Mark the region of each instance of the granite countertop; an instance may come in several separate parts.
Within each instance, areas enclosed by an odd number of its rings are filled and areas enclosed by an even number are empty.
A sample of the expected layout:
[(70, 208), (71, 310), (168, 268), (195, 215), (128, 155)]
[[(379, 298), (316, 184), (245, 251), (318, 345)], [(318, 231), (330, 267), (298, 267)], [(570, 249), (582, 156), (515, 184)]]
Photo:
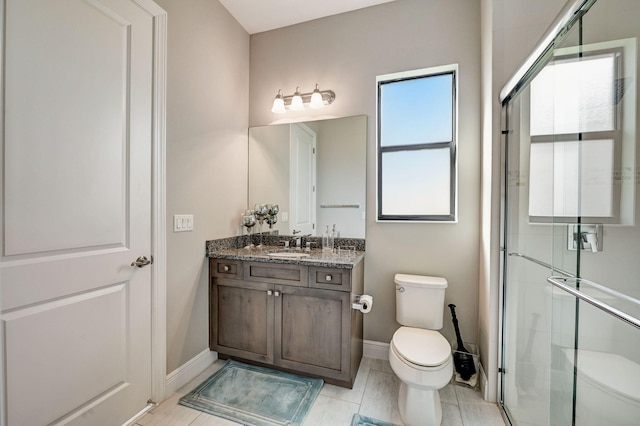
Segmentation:
[[(336, 268), (352, 268), (364, 259), (365, 251), (341, 250), (336, 249), (334, 253), (328, 253), (324, 252), (320, 249), (313, 249), (309, 250), (292, 248), (287, 250), (280, 246), (264, 246), (260, 248), (255, 247), (249, 248), (223, 248), (216, 250), (208, 250), (208, 257), (226, 259), (236, 260), (265, 262), (277, 264), (290, 264)], [(275, 257), (269, 256), (269, 253), (284, 253), (284, 257)], [(302, 253), (310, 255), (303, 257), (293, 257), (293, 255)], [(288, 253), (292, 254), (292, 257), (285, 257)]]

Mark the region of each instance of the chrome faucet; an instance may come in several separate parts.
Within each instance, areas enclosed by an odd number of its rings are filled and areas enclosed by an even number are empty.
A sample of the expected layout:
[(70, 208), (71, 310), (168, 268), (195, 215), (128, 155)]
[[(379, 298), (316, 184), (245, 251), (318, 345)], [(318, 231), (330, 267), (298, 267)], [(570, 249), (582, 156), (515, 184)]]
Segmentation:
[[(300, 235), (292, 238), (291, 241), (292, 242), (296, 241), (295, 242), (296, 248), (301, 248), (302, 244), (302, 238), (311, 236), (311, 234), (308, 234), (304, 235)], [(297, 231), (300, 232), (302, 231)]]

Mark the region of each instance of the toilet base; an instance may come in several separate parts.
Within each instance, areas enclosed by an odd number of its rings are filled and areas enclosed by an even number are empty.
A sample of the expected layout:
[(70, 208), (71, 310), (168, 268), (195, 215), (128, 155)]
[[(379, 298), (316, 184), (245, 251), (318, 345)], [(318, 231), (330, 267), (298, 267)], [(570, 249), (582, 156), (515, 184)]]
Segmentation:
[(398, 404), (400, 415), (405, 426), (440, 426), (442, 419), (442, 409), (438, 390), (434, 389), (428, 390), (408, 386), (402, 381), (399, 390)]

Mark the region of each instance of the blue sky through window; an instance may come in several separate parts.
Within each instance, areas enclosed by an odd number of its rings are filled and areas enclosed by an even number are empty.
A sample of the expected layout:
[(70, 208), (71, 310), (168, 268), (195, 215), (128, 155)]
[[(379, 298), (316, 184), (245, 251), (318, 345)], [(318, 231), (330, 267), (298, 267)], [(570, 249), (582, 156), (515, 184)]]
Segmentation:
[(412, 79), (389, 83), (381, 85), (381, 146), (395, 146), (400, 145), (445, 142), (452, 141), (452, 91), (453, 77), (450, 73), (422, 78)]

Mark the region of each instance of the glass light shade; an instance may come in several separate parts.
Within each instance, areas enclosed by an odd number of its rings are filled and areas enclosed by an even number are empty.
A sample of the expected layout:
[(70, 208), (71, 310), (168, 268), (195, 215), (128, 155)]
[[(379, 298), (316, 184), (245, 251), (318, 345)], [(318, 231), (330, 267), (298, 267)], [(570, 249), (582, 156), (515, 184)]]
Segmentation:
[(292, 99), (291, 106), (290, 104), (290, 109), (295, 111), (299, 111), (304, 109), (302, 98), (299, 94), (295, 94)]
[(324, 107), (324, 103), (320, 92), (317, 87), (312, 94), (310, 102), (310, 107), (314, 109), (320, 109)]
[(284, 113), (286, 112), (283, 98), (279, 95), (274, 99), (273, 105), (271, 110), (273, 113), (277, 113), (279, 114)]

